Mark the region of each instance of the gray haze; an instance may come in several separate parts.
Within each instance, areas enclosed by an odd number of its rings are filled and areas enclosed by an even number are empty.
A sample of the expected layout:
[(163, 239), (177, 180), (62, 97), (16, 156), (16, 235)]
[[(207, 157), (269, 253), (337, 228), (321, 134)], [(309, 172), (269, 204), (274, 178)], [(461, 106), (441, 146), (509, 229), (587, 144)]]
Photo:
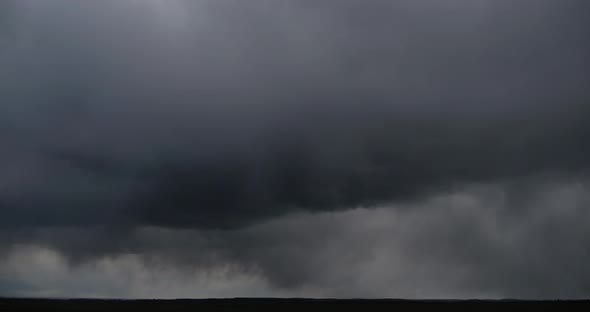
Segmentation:
[(587, 239), (590, 117), (589, 4), (583, 0), (312, 1), (114, 0), (86, 2), (70, 0), (0, 2), (0, 210), (0, 296), (198, 297), (219, 296), (456, 297), (587, 297), (590, 293)]

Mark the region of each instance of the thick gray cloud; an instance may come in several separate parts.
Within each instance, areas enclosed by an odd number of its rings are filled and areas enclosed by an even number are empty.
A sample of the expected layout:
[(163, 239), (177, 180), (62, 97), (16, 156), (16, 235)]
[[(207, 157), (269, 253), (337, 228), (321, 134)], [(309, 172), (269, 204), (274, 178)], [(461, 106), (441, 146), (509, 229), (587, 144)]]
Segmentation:
[[(390, 294), (389, 289), (345, 280), (362, 275), (370, 249), (366, 241), (376, 240), (384, 250), (383, 263), (394, 261), (389, 252), (405, 253), (400, 267), (413, 272), (410, 262), (429, 255), (443, 263), (435, 271), (454, 267), (463, 260), (436, 248), (458, 239), (459, 244), (481, 244), (481, 249), (464, 256), (477, 272), (474, 283), (440, 296), (469, 294), (553, 296), (587, 294), (586, 286), (556, 281), (562, 288), (548, 286), (526, 292), (519, 282), (491, 280), (507, 270), (517, 273), (529, 268), (517, 261), (533, 261), (522, 255), (485, 274), (478, 268), (516, 251), (512, 247), (489, 251), (498, 242), (472, 228), (486, 222), (488, 214), (498, 213), (505, 224), (544, 215), (543, 201), (533, 205), (528, 197), (543, 198), (542, 185), (553, 191), (555, 181), (586, 180), (589, 162), (590, 98), (588, 3), (582, 0), (495, 1), (487, 0), (409, 1), (227, 1), (109, 0), (86, 3), (72, 0), (38, 1), (5, 1), (0, 6), (0, 177), (0, 252), (9, 258), (24, 252), (83, 265), (130, 252), (151, 253), (170, 262), (207, 268), (228, 261), (259, 270), (266, 287), (316, 289), (306, 294), (379, 296)], [(479, 217), (435, 207), (427, 201), (483, 182), (510, 189), (515, 204), (495, 204), (497, 192), (477, 207), (493, 205)], [(389, 226), (402, 228), (438, 215), (442, 221), (424, 225), (424, 232), (406, 232), (392, 248), (367, 225), (365, 234), (343, 231), (357, 219), (360, 227), (382, 213), (407, 216)], [(537, 253), (545, 225), (522, 223), (524, 233), (506, 234)], [(338, 249), (321, 261), (341, 261), (327, 277), (306, 254), (328, 246)], [(558, 273), (533, 271), (518, 281), (536, 278), (547, 284)], [(442, 224), (450, 226), (439, 241), (419, 240)], [(399, 288), (399, 295), (417, 297), (410, 289), (429, 283), (417, 278), (414, 285)], [(359, 241), (352, 249), (361, 259), (343, 257), (345, 241)], [(443, 287), (434, 282), (422, 295), (434, 296)], [(324, 216), (352, 219), (331, 226)], [(354, 212), (347, 209), (384, 207), (388, 210)], [(318, 226), (301, 233), (298, 222)], [(336, 289), (338, 273), (349, 288)], [(13, 251), (15, 244), (40, 247)], [(555, 260), (539, 261), (539, 271)], [(411, 283), (409, 278), (392, 279), (397, 283)], [(317, 238), (324, 234), (334, 239), (324, 242)], [(187, 254), (182, 246), (190, 246), (196, 252)], [(290, 217), (302, 213), (305, 221)]]

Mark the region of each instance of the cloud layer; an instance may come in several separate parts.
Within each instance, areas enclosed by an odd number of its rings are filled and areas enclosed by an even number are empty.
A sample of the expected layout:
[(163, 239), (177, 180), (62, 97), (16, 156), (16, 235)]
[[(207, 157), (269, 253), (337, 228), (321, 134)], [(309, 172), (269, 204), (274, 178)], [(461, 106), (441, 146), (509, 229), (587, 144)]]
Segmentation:
[(517, 186), (480, 185), (403, 207), (387, 207), (315, 214), (305, 213), (276, 219), (247, 228), (234, 231), (173, 230), (160, 228), (139, 228), (129, 232), (118, 232), (105, 229), (42, 229), (25, 237), (15, 237), (11, 249), (5, 252), (0, 271), (0, 287), (5, 295), (31, 296), (156, 298), (262, 296), (443, 298), (586, 298), (589, 292), (587, 260), (590, 256), (587, 246), (590, 195), (587, 181), (571, 181), (541, 185), (524, 192)]
[[(92, 3), (58, 0), (46, 3), (25, 0), (0, 3), (0, 194), (0, 253), (3, 257), (0, 294), (59, 295), (154, 296), (169, 286), (135, 290), (144, 274), (198, 291), (198, 296), (257, 295), (452, 297), (457, 296), (587, 296), (582, 263), (587, 257), (583, 244), (590, 131), (589, 7), (586, 1), (492, 1), (488, 0), (408, 1), (220, 1), (108, 0)], [(178, 270), (214, 271), (231, 263), (239, 271), (220, 278), (221, 287), (175, 278)], [(128, 265), (133, 275), (115, 285), (101, 283), (97, 270), (122, 270)], [(22, 263), (58, 278), (46, 285), (22, 268)], [(582, 259), (563, 272), (557, 255)], [(74, 279), (90, 288), (66, 288)], [(491, 185), (492, 192), (473, 191), (480, 185)], [(152, 260), (174, 267), (159, 271)], [(553, 245), (554, 254), (546, 254), (542, 243)]]

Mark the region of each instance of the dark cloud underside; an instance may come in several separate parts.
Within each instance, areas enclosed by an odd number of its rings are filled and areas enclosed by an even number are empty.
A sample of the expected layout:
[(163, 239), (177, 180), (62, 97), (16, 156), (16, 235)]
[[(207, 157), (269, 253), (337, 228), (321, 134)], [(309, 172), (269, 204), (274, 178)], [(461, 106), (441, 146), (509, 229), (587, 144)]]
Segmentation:
[[(51, 5), (31, 5), (11, 23), (19, 34), (3, 54), (3, 73), (5, 171), (15, 170), (19, 180), (7, 175), (0, 202), (11, 211), (2, 223), (58, 225), (119, 223), (138, 225), (147, 224), (180, 227), (233, 227), (300, 209), (319, 211), (341, 209), (415, 198), (462, 184), (552, 171), (577, 172), (587, 168), (588, 107), (587, 28), (580, 3), (573, 1), (517, 5), (480, 1), (470, 6), (455, 0), (445, 3), (373, 2), (365, 5), (353, 0), (331, 5), (302, 2), (265, 3), (259, 6), (245, 4), (179, 3), (183, 11), (149, 11), (149, 4), (107, 2), (91, 5), (60, 1)], [(183, 29), (170, 29), (166, 23), (183, 23)], [(140, 12), (163, 15), (154, 20)]]

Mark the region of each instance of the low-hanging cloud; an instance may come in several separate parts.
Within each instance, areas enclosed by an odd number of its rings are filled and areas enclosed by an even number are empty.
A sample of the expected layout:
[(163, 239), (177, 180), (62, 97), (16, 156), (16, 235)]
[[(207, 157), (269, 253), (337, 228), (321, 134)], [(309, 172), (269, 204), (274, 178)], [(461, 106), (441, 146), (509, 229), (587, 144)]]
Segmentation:
[(233, 231), (203, 231), (145, 227), (126, 232), (99, 229), (77, 228), (62, 229), (50, 228), (29, 231), (27, 237), (13, 236), (13, 247), (6, 251), (0, 266), (0, 288), (4, 295), (23, 296), (152, 298), (262, 296), (312, 297), (478, 298), (578, 299), (587, 297), (589, 292), (587, 261), (589, 257), (587, 247), (589, 194), (587, 181), (579, 180), (559, 183), (544, 183), (522, 193), (517, 184), (480, 185), (410, 204), (410, 207), (385, 207), (313, 214), (305, 213), (277, 218), (254, 226)]

